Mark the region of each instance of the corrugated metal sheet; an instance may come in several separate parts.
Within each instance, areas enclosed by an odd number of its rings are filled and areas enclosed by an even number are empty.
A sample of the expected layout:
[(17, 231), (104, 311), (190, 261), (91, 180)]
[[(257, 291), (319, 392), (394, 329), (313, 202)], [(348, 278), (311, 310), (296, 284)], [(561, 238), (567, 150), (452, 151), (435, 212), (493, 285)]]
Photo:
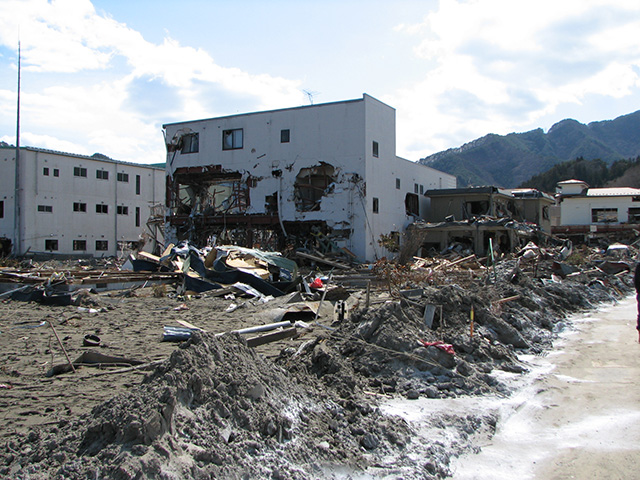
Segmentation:
[(640, 189), (637, 189), (629, 187), (618, 187), (614, 188), (589, 188), (587, 192), (587, 196), (595, 197), (596, 196), (640, 196)]

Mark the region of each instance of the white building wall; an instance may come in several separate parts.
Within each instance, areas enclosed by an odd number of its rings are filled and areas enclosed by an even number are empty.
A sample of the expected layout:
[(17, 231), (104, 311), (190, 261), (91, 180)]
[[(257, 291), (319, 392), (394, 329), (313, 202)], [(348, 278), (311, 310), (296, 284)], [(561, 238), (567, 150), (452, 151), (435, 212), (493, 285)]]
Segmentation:
[(592, 223), (592, 209), (609, 208), (614, 208), (618, 210), (618, 222), (610, 222), (616, 224), (629, 222), (628, 209), (640, 207), (640, 202), (633, 202), (631, 196), (614, 196), (592, 197), (580, 196), (582, 197), (564, 197), (560, 205), (560, 224), (564, 226), (575, 225), (588, 225)]
[[(195, 153), (167, 152), (167, 175), (171, 177), (177, 168), (214, 165), (221, 165), (226, 171), (236, 171), (257, 179), (257, 184), (250, 189), (251, 205), (246, 214), (265, 214), (265, 197), (279, 191), (280, 198), (279, 211), (282, 221), (325, 221), (330, 228), (352, 230), (351, 237), (340, 245), (348, 248), (362, 260), (373, 260), (389, 254), (379, 248), (378, 241), (380, 235), (402, 230), (412, 218), (405, 214), (404, 200), (406, 192), (395, 190), (395, 177), (401, 176), (404, 184), (413, 192), (413, 182), (424, 184), (424, 188), (435, 183), (455, 184), (455, 177), (396, 157), (395, 130), (395, 109), (365, 94), (362, 99), (165, 125), (167, 142), (175, 142), (183, 133), (199, 133), (199, 151)], [(336, 180), (332, 192), (322, 197), (320, 211), (300, 211), (295, 204), (295, 181), (301, 169), (320, 165), (323, 161), (334, 167)], [(222, 150), (222, 131), (243, 128), (243, 148), (236, 150)], [(290, 130), (290, 143), (280, 143), (280, 133), (284, 129)], [(373, 214), (373, 197), (378, 198), (379, 213)], [(373, 141), (378, 143), (378, 156), (374, 158)]]
[[(57, 240), (58, 250), (50, 253), (67, 254), (116, 255), (118, 241), (136, 242), (144, 231), (153, 204), (163, 202), (165, 194), (165, 177), (163, 169), (114, 161), (31, 148), (22, 148), (20, 154), (20, 171), (21, 252), (47, 252), (46, 240)], [(15, 149), (1, 149), (0, 161), (12, 165), (11, 169), (15, 172)], [(6, 236), (14, 240), (13, 221), (0, 223), (0, 236)], [(2, 178), (3, 192), (13, 193), (14, 185)], [(74, 250), (74, 240), (86, 241), (86, 250)], [(97, 250), (96, 241), (107, 241), (107, 250)], [(97, 213), (96, 204), (106, 205), (107, 213)], [(86, 176), (74, 176), (74, 168), (84, 169)], [(108, 179), (97, 178), (97, 170), (107, 172)], [(84, 205), (85, 211), (74, 211), (74, 203)], [(118, 173), (128, 175), (128, 181), (118, 181)], [(139, 226), (136, 225), (136, 209), (139, 209)], [(121, 211), (127, 214), (118, 214), (118, 206), (123, 207)], [(13, 200), (9, 212), (13, 214)], [(139, 175), (139, 194), (137, 180)]]

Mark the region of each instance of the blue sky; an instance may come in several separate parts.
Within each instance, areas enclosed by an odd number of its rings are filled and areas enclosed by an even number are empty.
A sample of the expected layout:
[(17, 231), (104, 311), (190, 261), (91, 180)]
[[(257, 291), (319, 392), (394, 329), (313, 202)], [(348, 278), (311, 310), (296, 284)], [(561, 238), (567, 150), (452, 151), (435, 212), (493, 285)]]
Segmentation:
[(567, 117), (583, 122), (611, 119), (640, 109), (640, 3), (635, 0), (397, 0), (393, 2), (374, 0), (169, 1), (159, 0), (0, 0), (0, 140), (15, 144), (17, 46), (20, 39), (22, 50), (22, 91), (21, 144), (90, 155), (99, 152), (119, 160), (147, 163), (164, 162), (165, 152), (161, 128), (163, 123), (310, 104), (306, 92), (313, 92), (314, 104), (358, 98), (365, 92), (397, 109), (397, 153), (411, 161), (491, 133), (504, 134), (548, 127)]

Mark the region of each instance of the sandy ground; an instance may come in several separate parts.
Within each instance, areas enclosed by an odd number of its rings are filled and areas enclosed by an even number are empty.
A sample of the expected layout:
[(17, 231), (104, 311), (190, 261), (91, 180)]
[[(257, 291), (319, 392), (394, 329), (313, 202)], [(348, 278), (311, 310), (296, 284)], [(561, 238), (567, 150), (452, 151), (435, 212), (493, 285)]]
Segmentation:
[(640, 426), (640, 388), (638, 381), (640, 370), (640, 347), (635, 329), (636, 306), (634, 297), (629, 297), (616, 305), (603, 307), (586, 315), (574, 317), (572, 329), (554, 344), (554, 348), (547, 357), (530, 359), (533, 368), (529, 384), (512, 397), (503, 401), (501, 418), (495, 436), (482, 447), (482, 454), (461, 457), (452, 468), (455, 479), (533, 479), (548, 480), (581, 479), (622, 479), (639, 478)]
[[(124, 373), (108, 373), (119, 368), (82, 367), (74, 374), (65, 374), (48, 378), (44, 375), (54, 365), (63, 365), (68, 363), (49, 323), (53, 325), (70, 359), (74, 361), (85, 352), (89, 351), (146, 362), (165, 360), (178, 348), (178, 343), (162, 342), (163, 326), (181, 327), (177, 320), (183, 320), (213, 333), (218, 333), (270, 323), (270, 319), (260, 315), (265, 309), (244, 299), (204, 298), (181, 299), (164, 297), (154, 299), (151, 287), (136, 291), (136, 297), (120, 297), (107, 293), (90, 296), (84, 307), (72, 306), (56, 307), (40, 305), (34, 302), (0, 301), (0, 407), (0, 441), (37, 425), (53, 425), (77, 415), (90, 412), (92, 408), (119, 393), (125, 392), (138, 385), (147, 371), (131, 371)], [(283, 347), (295, 347), (323, 329), (317, 325), (312, 331), (300, 330), (302, 336), (257, 347), (258, 352), (268, 357), (276, 356)], [(324, 302), (318, 323), (333, 321), (331, 304)], [(84, 346), (84, 337), (89, 334), (97, 335), (101, 341), (98, 347)], [(268, 311), (283, 305), (283, 298), (269, 302)], [(232, 303), (245, 305), (233, 312), (225, 312)], [(316, 309), (318, 302), (310, 302)], [(98, 311), (91, 314), (89, 308)]]

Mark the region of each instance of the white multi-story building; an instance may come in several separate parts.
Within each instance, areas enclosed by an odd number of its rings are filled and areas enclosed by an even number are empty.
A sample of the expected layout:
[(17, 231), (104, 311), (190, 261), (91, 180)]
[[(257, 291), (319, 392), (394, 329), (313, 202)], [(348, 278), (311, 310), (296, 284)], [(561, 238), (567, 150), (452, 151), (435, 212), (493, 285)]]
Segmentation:
[(429, 200), (422, 194), (428, 189), (456, 187), (454, 176), (396, 156), (395, 109), (366, 94), (360, 99), (168, 124), (164, 126), (167, 143), (167, 202), (169, 213), (165, 232), (167, 239), (188, 240), (204, 245), (213, 236), (233, 235), (247, 244), (266, 245), (268, 238), (279, 237), (281, 247), (287, 243), (302, 245), (311, 238), (330, 242), (333, 247), (349, 249), (360, 260), (374, 260), (390, 254), (380, 243), (381, 238), (399, 238), (408, 224), (424, 216)]
[(9, 250), (16, 254), (35, 253), (105, 256), (114, 255), (126, 245), (134, 245), (138, 243), (150, 217), (152, 206), (165, 200), (165, 174), (163, 168), (117, 161), (97, 156), (90, 157), (29, 147), (20, 147), (18, 184), (16, 188), (16, 148), (2, 146), (0, 150), (0, 163), (3, 173), (0, 177), (0, 233), (5, 253)]

